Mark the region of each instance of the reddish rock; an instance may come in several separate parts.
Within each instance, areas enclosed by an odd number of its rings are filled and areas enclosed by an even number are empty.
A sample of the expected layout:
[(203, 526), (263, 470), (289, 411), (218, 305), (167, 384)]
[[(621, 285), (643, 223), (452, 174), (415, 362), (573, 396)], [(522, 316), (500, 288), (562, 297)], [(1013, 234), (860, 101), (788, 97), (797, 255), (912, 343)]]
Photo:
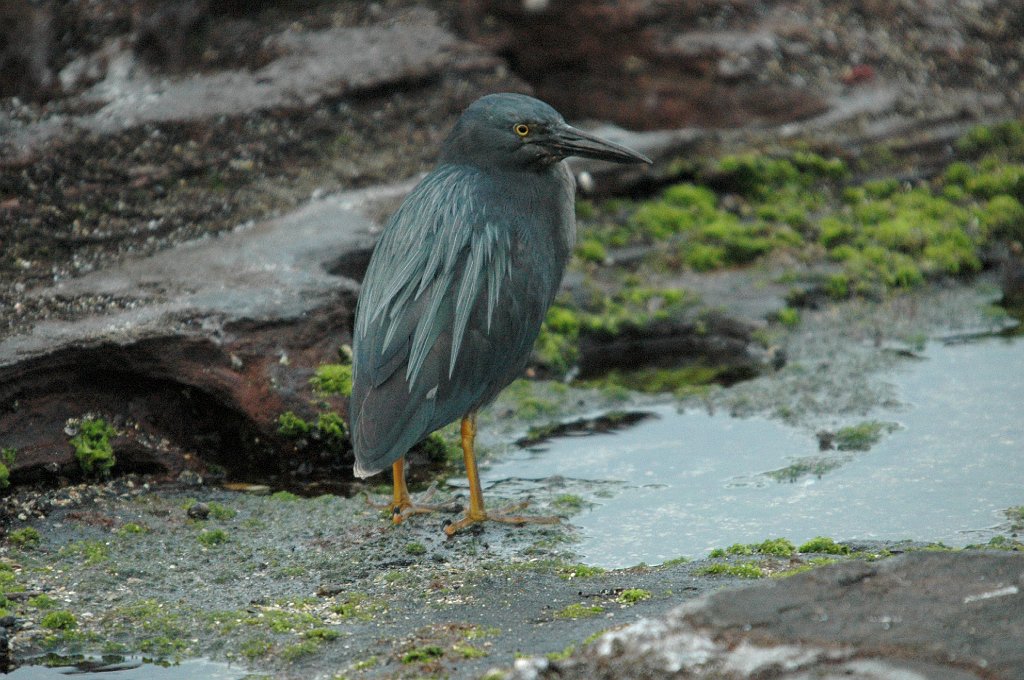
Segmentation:
[[(692, 29), (707, 10), (698, 3), (662, 3), (643, 0), (526, 3), (515, 0), (462, 0), (459, 27), (468, 37), (507, 59), (514, 70), (533, 85), (537, 94), (571, 118), (603, 118), (634, 129), (675, 128), (688, 126), (731, 127), (752, 123), (777, 123), (809, 117), (827, 109), (823, 98), (805, 89), (759, 78), (769, 61), (779, 59), (780, 42), (771, 31), (749, 27), (744, 31), (696, 31)], [(745, 3), (732, 3), (741, 12)]]

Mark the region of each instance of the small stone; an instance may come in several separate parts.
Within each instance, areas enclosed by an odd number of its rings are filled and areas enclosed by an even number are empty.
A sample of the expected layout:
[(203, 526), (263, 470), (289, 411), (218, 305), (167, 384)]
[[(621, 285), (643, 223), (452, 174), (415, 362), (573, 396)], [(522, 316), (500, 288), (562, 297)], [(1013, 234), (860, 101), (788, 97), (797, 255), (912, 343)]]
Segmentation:
[(198, 502), (189, 507), (187, 511), (188, 516), (193, 519), (200, 519), (204, 520), (208, 518), (210, 511), (209, 507), (206, 503)]

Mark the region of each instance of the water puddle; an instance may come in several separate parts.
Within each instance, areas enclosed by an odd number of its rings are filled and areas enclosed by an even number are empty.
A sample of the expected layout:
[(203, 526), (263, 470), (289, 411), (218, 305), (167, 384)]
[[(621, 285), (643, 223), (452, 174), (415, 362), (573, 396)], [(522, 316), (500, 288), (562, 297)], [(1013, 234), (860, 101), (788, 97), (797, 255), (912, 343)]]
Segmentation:
[(162, 665), (141, 657), (127, 656), (98, 656), (84, 655), (61, 657), (51, 656), (27, 660), (24, 665), (3, 676), (12, 680), (50, 680), (80, 675), (86, 676), (91, 680), (240, 680), (248, 676), (247, 672), (239, 668), (205, 659), (191, 659), (168, 665)]
[(869, 419), (900, 423), (867, 451), (821, 451), (817, 435), (764, 418), (738, 418), (699, 411), (678, 412), (671, 405), (654, 409), (656, 417), (624, 430), (595, 436), (556, 438), (519, 451), (483, 470), (484, 484), (493, 486), (538, 484), (555, 475), (567, 478), (567, 492), (580, 494), (588, 504), (571, 521), (582, 530), (579, 551), (586, 562), (608, 567), (659, 563), (678, 556), (698, 557), (712, 548), (782, 536), (798, 543), (821, 534), (839, 539), (940, 541), (957, 546), (986, 541), (1002, 521), (1005, 508), (1024, 503), (1024, 340), (992, 338), (957, 344), (930, 343), (917, 360), (909, 359), (885, 379), (895, 384), (904, 408), (849, 420), (850, 426)]

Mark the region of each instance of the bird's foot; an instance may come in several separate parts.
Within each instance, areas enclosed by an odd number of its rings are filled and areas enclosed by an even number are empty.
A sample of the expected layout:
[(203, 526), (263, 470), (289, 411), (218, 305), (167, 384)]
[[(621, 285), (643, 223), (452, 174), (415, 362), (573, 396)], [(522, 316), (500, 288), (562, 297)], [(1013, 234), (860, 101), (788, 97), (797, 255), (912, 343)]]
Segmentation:
[(510, 514), (521, 510), (528, 506), (528, 502), (521, 502), (501, 509), (495, 512), (475, 511), (470, 507), (466, 510), (463, 518), (455, 522), (446, 522), (443, 528), (446, 535), (450, 537), (462, 530), (474, 524), (487, 521), (518, 525), (529, 524), (558, 524), (562, 519), (555, 516), (538, 516)]
[(436, 484), (430, 487), (420, 498), (414, 501), (410, 495), (406, 494), (399, 500), (394, 500), (388, 503), (374, 503), (367, 493), (366, 498), (367, 504), (376, 509), (387, 511), (394, 524), (399, 524), (412, 515), (429, 513), (441, 511), (457, 511), (449, 504), (430, 504), (426, 503), (435, 495), (437, 489)]

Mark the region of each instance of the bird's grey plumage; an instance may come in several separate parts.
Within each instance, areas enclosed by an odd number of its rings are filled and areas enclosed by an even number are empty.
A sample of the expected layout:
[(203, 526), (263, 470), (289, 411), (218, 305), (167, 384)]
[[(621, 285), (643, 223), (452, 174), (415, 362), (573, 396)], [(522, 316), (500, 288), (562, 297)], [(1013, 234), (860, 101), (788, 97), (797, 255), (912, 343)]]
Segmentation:
[[(589, 148), (591, 138), (566, 125), (559, 114), (543, 102), (520, 95), (500, 94), (481, 98), (467, 109), (444, 144), (439, 165), (416, 186), (385, 227), (368, 267), (357, 307), (353, 346), (354, 368), (350, 415), (357, 476), (368, 476), (389, 466), (429, 433), (485, 405), (524, 370), (545, 314), (557, 291), (575, 238), (574, 179), (561, 159), (573, 152), (557, 145), (571, 143), (588, 155), (619, 154), (637, 161), (643, 157), (606, 143)], [(518, 124), (527, 125), (537, 142), (513, 131)]]

